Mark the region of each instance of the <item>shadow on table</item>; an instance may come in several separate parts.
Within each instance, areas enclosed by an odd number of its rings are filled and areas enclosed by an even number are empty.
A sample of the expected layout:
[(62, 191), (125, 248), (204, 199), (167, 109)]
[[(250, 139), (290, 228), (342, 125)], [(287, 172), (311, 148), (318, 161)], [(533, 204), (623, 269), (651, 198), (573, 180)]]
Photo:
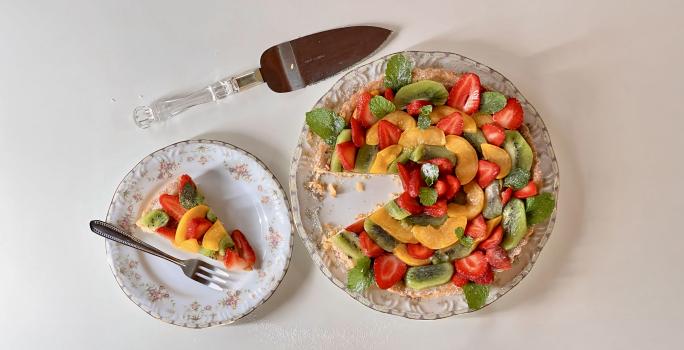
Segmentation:
[[(479, 312), (466, 315), (466, 317), (486, 317), (490, 314), (520, 307), (526, 303), (535, 303), (543, 299), (548, 291), (561, 287), (572, 271), (573, 267), (568, 261), (580, 238), (584, 234), (585, 204), (585, 187), (578, 155), (578, 148), (573, 146), (570, 132), (551, 132), (555, 130), (563, 130), (569, 124), (568, 120), (578, 113), (586, 113), (577, 102), (591, 104), (595, 100), (591, 79), (584, 74), (584, 68), (591, 64), (590, 60), (581, 56), (588, 47), (580, 38), (566, 43), (561, 43), (550, 49), (525, 57), (515, 53), (513, 43), (510, 48), (497, 46), (481, 41), (462, 41), (454, 40), (454, 34), (449, 34), (431, 39), (410, 47), (410, 50), (434, 50), (460, 53), (486, 64), (491, 64), (486, 57), (498, 62), (506, 62), (506, 66), (520, 71), (514, 74), (510, 74), (496, 66), (492, 66), (513, 81), (539, 112), (550, 131), (550, 135), (559, 164), (561, 183), (561, 189), (569, 189), (559, 194), (559, 202), (555, 227), (545, 248), (538, 258), (542, 260), (532, 270), (533, 278), (527, 278), (516, 288), (507, 295), (499, 299), (495, 306), (488, 307)], [(548, 86), (539, 85), (541, 73), (545, 81), (553, 85), (553, 89), (562, 89), (562, 96), (567, 97), (562, 101), (546, 101), (538, 97), (549, 96), (545, 93)], [(557, 110), (562, 107), (563, 115), (549, 115), (544, 111)], [(516, 82), (512, 75), (525, 77), (523, 84)], [(545, 63), (553, 68), (543, 72), (539, 70)], [(574, 64), (560, 65), (555, 62)]]
[[(294, 296), (312, 272), (314, 268), (310, 259), (296, 232), (292, 231), (294, 243), (290, 264), (285, 276), (276, 290), (265, 303), (237, 322), (243, 324), (258, 321), (267, 317)], [(290, 160), (290, 154), (285, 154), (282, 149), (277, 149), (262, 141), (249, 135), (242, 134), (229, 131), (210, 132), (196, 136), (195, 139), (209, 139), (227, 142), (244, 149), (263, 161), (276, 176), (283, 187), (285, 194), (289, 195), (287, 180), (287, 174), (279, 174), (269, 164), (269, 159), (277, 159), (282, 156)]]

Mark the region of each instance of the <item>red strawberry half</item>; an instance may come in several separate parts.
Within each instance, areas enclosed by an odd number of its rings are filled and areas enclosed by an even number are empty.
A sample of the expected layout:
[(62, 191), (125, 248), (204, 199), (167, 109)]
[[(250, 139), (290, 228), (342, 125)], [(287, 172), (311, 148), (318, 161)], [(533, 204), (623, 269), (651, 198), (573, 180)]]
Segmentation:
[(501, 247), (497, 245), (492, 248), (486, 250), (486, 257), (489, 264), (494, 268), (500, 270), (507, 270), (511, 268), (511, 261), (508, 255), (505, 250)]
[(393, 101), (394, 99), (394, 93), (392, 89), (386, 88), (383, 93), (386, 100)]
[(336, 146), (337, 155), (343, 168), (348, 171), (352, 171), (355, 165), (356, 149), (355, 144), (351, 141), (346, 141), (348, 142), (341, 143)]
[(447, 183), (449, 187), (448, 191), (445, 193), (444, 197), (448, 200), (449, 200), (454, 197), (461, 187), (461, 185), (458, 179), (453, 175), (445, 175), (444, 178)]
[(530, 181), (526, 186), (521, 189), (514, 192), (513, 195), (517, 198), (526, 198), (531, 197), (537, 195), (538, 192), (536, 184), (532, 181)]
[(501, 193), (502, 205), (506, 205), (510, 199), (512, 195), (513, 191), (510, 187), (508, 187)]
[(498, 146), (502, 145), (505, 139), (505, 134), (504, 130), (501, 126), (491, 123), (483, 124), (481, 128), (487, 141), (491, 144)]
[(459, 287), (462, 287), (468, 283), (468, 279), (464, 276), (456, 272), (457, 273), (454, 273), (451, 280), (453, 284)]
[(376, 257), (381, 255), (385, 252), (381, 247), (376, 244), (364, 230), (359, 235), (360, 247), (362, 251), (366, 256), (371, 257)]
[(498, 165), (492, 162), (484, 160), (479, 160), (478, 165), (478, 185), (483, 189), (487, 187), (498, 175), (500, 170)]
[(430, 101), (422, 100), (415, 100), (411, 102), (406, 106), (407, 113), (413, 116), (420, 114), (420, 110), (423, 106), (430, 105)]
[(351, 129), (352, 141), (356, 147), (362, 147), (365, 143), (365, 129), (362, 124), (361, 121), (355, 118), (350, 118)]
[(397, 205), (408, 212), (413, 215), (419, 214), (423, 212), (423, 207), (419, 203), (417, 198), (410, 196), (408, 192), (403, 192), (399, 197), (395, 199)]
[(368, 92), (363, 92), (359, 97), (357, 103), (357, 117), (365, 128), (368, 128), (374, 124), (378, 119), (371, 113), (369, 105), (371, 100), (373, 96)]
[(461, 135), (463, 131), (464, 122), (463, 117), (460, 112), (456, 112), (438, 121), (436, 127), (443, 130), (446, 135)]
[(392, 123), (385, 120), (380, 120), (378, 123), (378, 138), (379, 142), (378, 147), (381, 150), (389, 146), (397, 144), (402, 133), (401, 129)]
[(487, 250), (496, 247), (501, 243), (503, 236), (503, 229), (501, 225), (500, 225), (495, 228), (491, 234), (487, 239), (480, 243), (478, 247), (481, 249)]
[(406, 247), (409, 255), (417, 259), (425, 259), (429, 258), (433, 255), (434, 251), (434, 250), (426, 247), (419, 243), (415, 244), (407, 243)]
[(449, 159), (445, 158), (434, 158), (427, 161), (427, 162), (438, 166), (440, 174), (451, 174), (453, 171), (454, 165)]
[(441, 217), (447, 214), (447, 203), (445, 199), (440, 199), (434, 204), (430, 206), (425, 206), (424, 209), (424, 213), (431, 216), (436, 217)]
[(478, 110), (480, 102), (480, 92), (481, 86), (479, 77), (473, 73), (464, 73), (459, 79), (450, 91), (447, 103), (450, 106), (460, 110), (468, 114), (471, 114)]
[(489, 266), (484, 253), (480, 251), (477, 251), (464, 258), (455, 260), (454, 264), (457, 272), (462, 275), (471, 280), (477, 279), (485, 274), (489, 270)]
[(486, 224), (484, 218), (482, 214), (480, 214), (469, 222), (467, 225), (465, 232), (466, 235), (474, 239), (478, 239), (483, 238), (486, 234)]
[(495, 113), (492, 117), (495, 122), (504, 128), (513, 130), (518, 128), (522, 125), (523, 121), (523, 111), (522, 107), (517, 99), (513, 98), (508, 98), (507, 103), (503, 109)]
[(374, 262), (373, 267), (376, 282), (379, 288), (383, 289), (387, 289), (391, 287), (404, 277), (407, 269), (407, 265), (392, 254), (385, 254), (376, 258)]

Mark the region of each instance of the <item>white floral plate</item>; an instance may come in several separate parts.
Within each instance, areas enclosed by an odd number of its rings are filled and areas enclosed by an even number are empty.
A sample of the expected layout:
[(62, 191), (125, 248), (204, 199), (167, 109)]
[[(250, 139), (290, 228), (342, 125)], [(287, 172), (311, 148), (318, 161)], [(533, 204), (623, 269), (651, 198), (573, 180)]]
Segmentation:
[[(375, 310), (412, 319), (437, 319), (470, 312), (463, 295), (459, 293), (451, 293), (447, 295), (412, 298), (372, 287), (361, 294), (349, 291), (345, 286), (348, 267), (329, 250), (325, 238), (329, 227), (343, 227), (357, 220), (357, 215), (371, 212), (375, 208), (401, 192), (401, 184), (395, 176), (354, 175), (341, 177), (329, 174), (320, 177), (323, 182), (336, 184), (337, 194), (335, 198), (328, 196), (322, 198), (306, 185), (316, 177), (317, 152), (323, 141), (309, 132), (308, 127), (304, 125), (293, 159), (290, 175), (290, 196), (297, 230), (313, 260), (325, 276), (359, 302)], [(559, 170), (548, 132), (539, 114), (508, 79), (490, 67), (454, 53), (409, 51), (402, 53), (414, 63), (414, 67), (427, 68), (441, 68), (458, 72), (474, 72), (478, 74), (483, 85), (489, 88), (517, 98), (522, 104), (525, 114), (524, 120), (530, 131), (542, 174), (543, 185), (539, 192), (552, 192), (558, 199), (559, 181)], [(536, 226), (514, 261), (512, 269), (495, 275), (486, 304), (491, 304), (515, 286), (528, 274), (552, 231), (555, 221), (555, 210), (549, 221)], [(327, 93), (314, 106), (337, 110), (356, 92), (368, 83), (383, 78), (386, 62), (392, 54), (354, 69), (339, 79)], [(359, 181), (365, 184), (365, 192), (356, 192), (356, 185)]]
[[(284, 191), (275, 177), (262, 162), (244, 150), (224, 142), (207, 140), (191, 140), (173, 144), (151, 154), (138, 163), (123, 179), (116, 190), (109, 208), (106, 220), (127, 230), (139, 238), (172, 255), (182, 258), (197, 258), (198, 254), (188, 254), (175, 249), (168, 240), (158, 235), (146, 233), (136, 228), (135, 222), (144, 208), (167, 183), (185, 173), (193, 177), (205, 196), (207, 202), (222, 220), (228, 230), (239, 229), (246, 235), (257, 255), (257, 265), (253, 271), (240, 273), (232, 290), (225, 292), (217, 292), (186, 277), (176, 265), (126, 246), (110, 241), (106, 241), (106, 250), (111, 270), (124, 293), (136, 304), (151, 316), (174, 325), (195, 328), (201, 328), (231, 323), (249, 313), (268, 299), (280, 283), (288, 268), (292, 249), (292, 226), (290, 209)], [(220, 266), (221, 262), (201, 257), (207, 261)]]

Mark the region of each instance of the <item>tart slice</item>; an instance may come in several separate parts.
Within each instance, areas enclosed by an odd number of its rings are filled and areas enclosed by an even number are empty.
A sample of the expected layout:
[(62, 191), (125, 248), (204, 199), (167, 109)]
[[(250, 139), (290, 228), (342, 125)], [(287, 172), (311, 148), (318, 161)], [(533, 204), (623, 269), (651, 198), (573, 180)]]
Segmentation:
[(184, 251), (192, 253), (198, 253), (214, 259), (223, 261), (225, 266), (230, 270), (251, 270), (256, 263), (256, 256), (250, 244), (240, 230), (234, 230), (229, 234), (222, 222), (204, 201), (204, 197), (190, 176), (185, 173), (176, 181), (169, 184), (158, 197), (158, 203), (154, 202), (141, 216), (135, 224), (142, 230), (151, 233), (157, 233), (171, 240), (174, 246)]

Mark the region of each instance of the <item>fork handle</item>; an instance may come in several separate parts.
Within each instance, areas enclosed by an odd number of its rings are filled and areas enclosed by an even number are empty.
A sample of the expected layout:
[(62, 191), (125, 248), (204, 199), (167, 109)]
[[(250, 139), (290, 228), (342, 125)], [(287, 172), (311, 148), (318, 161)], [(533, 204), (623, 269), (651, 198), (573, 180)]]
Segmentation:
[(137, 249), (146, 253), (151, 254), (169, 261), (181, 266), (184, 266), (183, 261), (165, 253), (150, 245), (137, 239), (125, 231), (111, 224), (98, 220), (94, 220), (90, 221), (90, 230), (98, 235), (121, 244)]

